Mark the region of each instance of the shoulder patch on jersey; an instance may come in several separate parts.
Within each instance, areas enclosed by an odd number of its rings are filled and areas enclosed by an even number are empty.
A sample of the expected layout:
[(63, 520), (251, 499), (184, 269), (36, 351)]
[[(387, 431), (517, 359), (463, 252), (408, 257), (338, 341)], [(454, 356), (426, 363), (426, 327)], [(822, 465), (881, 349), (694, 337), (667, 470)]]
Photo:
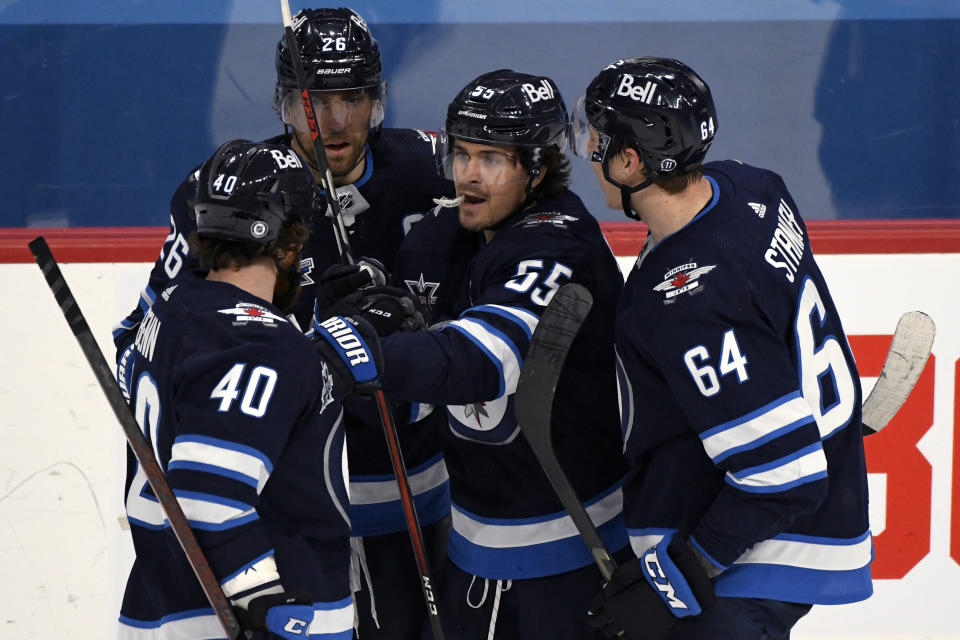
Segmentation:
[(286, 318), (276, 315), (263, 306), (252, 303), (241, 302), (232, 308), (218, 310), (218, 313), (235, 316), (233, 322), (234, 326), (245, 326), (251, 322), (260, 323), (265, 326), (277, 326), (276, 323), (284, 323), (288, 322)]
[(418, 280), (403, 280), (410, 292), (418, 298), (421, 303), (431, 309), (437, 300), (436, 292), (440, 285), (440, 282), (426, 282), (423, 273), (421, 273)]
[(698, 294), (704, 289), (699, 279), (714, 270), (718, 265), (699, 266), (696, 262), (690, 262), (671, 269), (664, 274), (664, 280), (659, 284), (653, 287), (654, 291), (665, 293), (664, 304), (670, 304), (676, 301), (676, 296), (686, 293), (690, 295)]
[(517, 225), (523, 227), (532, 227), (547, 224), (562, 228), (566, 228), (567, 224), (573, 222), (577, 222), (579, 218), (561, 212), (552, 211), (548, 212), (532, 212), (522, 216)]
[(333, 392), (334, 384), (334, 380), (326, 361), (322, 361), (322, 367), (321, 371), (322, 375), (323, 387), (321, 394), (321, 406), (319, 411), (320, 415), (334, 400)]

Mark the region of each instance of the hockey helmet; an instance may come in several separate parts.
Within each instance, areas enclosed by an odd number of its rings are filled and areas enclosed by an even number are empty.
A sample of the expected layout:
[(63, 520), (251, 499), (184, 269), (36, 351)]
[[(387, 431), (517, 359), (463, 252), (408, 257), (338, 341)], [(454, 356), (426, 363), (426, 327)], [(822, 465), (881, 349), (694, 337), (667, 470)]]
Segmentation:
[[(709, 88), (699, 75), (682, 62), (670, 58), (643, 57), (620, 60), (608, 66), (595, 77), (577, 103), (573, 116), (572, 133), (574, 152), (579, 156), (602, 163), (606, 179), (631, 193), (647, 186), (660, 176), (682, 173), (701, 165), (714, 138), (717, 126), (717, 116)], [(649, 179), (632, 189), (618, 184), (608, 176), (608, 161), (626, 146), (638, 149)], [(587, 125), (593, 125), (600, 139), (591, 144)]]
[[(384, 119), (385, 84), (382, 78), (380, 48), (362, 17), (349, 8), (300, 9), (293, 17), (293, 30), (306, 80), (306, 89), (311, 92), (330, 91), (365, 90), (375, 102), (370, 125), (371, 129), (378, 127)], [(274, 99), (275, 106), (285, 123), (291, 123), (290, 109), (299, 102), (299, 88), (291, 54), (284, 37), (277, 44), (275, 63), (277, 78)]]
[(567, 143), (568, 119), (565, 104), (555, 83), (549, 78), (502, 69), (481, 75), (466, 85), (448, 107), (445, 127), (440, 133), (439, 155), (441, 174), (452, 179), (452, 149), (454, 138), (478, 143), (518, 147), (521, 151), (521, 160), (531, 176), (540, 174), (540, 152), (546, 146), (553, 145), (561, 152), (565, 151)]
[(202, 166), (198, 174), (195, 198), (196, 223), (199, 236), (237, 241), (246, 241), (266, 246), (276, 241), (284, 222), (292, 218), (299, 218), (308, 226), (315, 209), (322, 207), (322, 197), (312, 172), (303, 159), (293, 150), (283, 145), (237, 139), (223, 144)]

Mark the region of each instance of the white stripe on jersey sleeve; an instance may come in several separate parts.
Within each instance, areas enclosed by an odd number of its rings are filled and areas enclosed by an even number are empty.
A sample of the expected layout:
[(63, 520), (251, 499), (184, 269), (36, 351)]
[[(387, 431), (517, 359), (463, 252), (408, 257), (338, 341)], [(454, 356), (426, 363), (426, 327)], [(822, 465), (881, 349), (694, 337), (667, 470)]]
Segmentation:
[(539, 322), (539, 316), (523, 308), (491, 304), (472, 307), (466, 310), (461, 316), (474, 312), (481, 312), (492, 313), (516, 323), (523, 329), (529, 339), (530, 338)]
[(728, 472), (726, 478), (729, 483), (739, 489), (750, 492), (763, 493), (783, 491), (827, 476), (827, 462), (821, 444), (818, 442), (790, 456), (759, 466), (745, 469), (737, 473)]
[(272, 472), (272, 465), (265, 455), (251, 447), (223, 440), (203, 436), (188, 435), (176, 437), (172, 447), (168, 471), (180, 468), (197, 470), (233, 478), (256, 488), (258, 495)]
[(491, 360), (500, 372), (500, 391), (497, 397), (512, 394), (516, 389), (522, 364), (517, 348), (510, 339), (487, 323), (471, 319), (460, 319), (450, 323), (446, 328), (452, 328), (461, 332), (478, 345)]
[(175, 490), (174, 493), (185, 515), (192, 526), (204, 530), (224, 530), (245, 524), (259, 517), (254, 507), (213, 495), (190, 491)]
[(709, 429), (700, 435), (704, 448), (713, 461), (717, 463), (735, 453), (755, 448), (814, 419), (809, 406), (798, 390), (772, 402), (758, 410), (736, 419)]

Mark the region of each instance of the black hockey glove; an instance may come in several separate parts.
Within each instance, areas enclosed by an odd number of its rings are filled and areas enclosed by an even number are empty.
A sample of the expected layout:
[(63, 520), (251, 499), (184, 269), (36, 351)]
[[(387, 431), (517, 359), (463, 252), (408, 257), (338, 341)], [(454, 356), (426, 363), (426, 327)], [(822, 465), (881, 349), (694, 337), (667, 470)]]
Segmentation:
[(713, 584), (693, 552), (680, 537), (672, 533), (664, 537), (660, 543), (644, 552), (639, 558), (617, 567), (610, 579), (591, 603), (588, 613), (588, 623), (611, 638), (623, 638), (635, 640), (659, 640), (667, 637), (672, 628), (683, 618), (700, 614), (702, 610), (715, 604)]
[(265, 640), (275, 638), (282, 638), (290, 640), (300, 640), (308, 636), (308, 629), (313, 617), (313, 599), (309, 593), (294, 591), (260, 596), (251, 600), (246, 610), (235, 609), (242, 628), (248, 632), (247, 638), (254, 640)]
[(334, 379), (334, 396), (341, 400), (351, 393), (369, 394), (377, 389), (382, 369), (383, 358), (378, 336), (373, 327), (362, 317), (355, 318), (339, 316), (333, 316), (321, 322), (314, 322), (311, 338), (315, 347), (326, 363)]
[(428, 322), (420, 305), (405, 288), (376, 286), (349, 294), (330, 307), (330, 315), (353, 316), (363, 317), (373, 326), (379, 336), (383, 337), (399, 331), (420, 331), (426, 329)]
[(352, 265), (337, 264), (330, 267), (321, 274), (315, 286), (315, 294), (316, 300), (315, 313), (324, 318), (335, 314), (328, 310), (343, 297), (356, 291), (372, 286), (382, 286), (386, 284), (388, 276), (384, 267), (379, 261), (371, 258), (361, 258), (356, 264)]

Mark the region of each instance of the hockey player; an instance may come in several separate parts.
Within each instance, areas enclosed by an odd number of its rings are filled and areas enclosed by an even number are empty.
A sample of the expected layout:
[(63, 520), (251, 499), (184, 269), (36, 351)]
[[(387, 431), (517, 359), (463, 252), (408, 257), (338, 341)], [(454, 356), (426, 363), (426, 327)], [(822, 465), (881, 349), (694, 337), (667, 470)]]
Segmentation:
[[(452, 193), (452, 185), (436, 174), (433, 151), (435, 139), (431, 133), (416, 130), (383, 128), (385, 97), (380, 48), (363, 19), (350, 9), (305, 9), (294, 15), (295, 34), (348, 234), (354, 256), (372, 257), (390, 270), (398, 246), (411, 224), (434, 206), (433, 197)], [(349, 457), (351, 473), (351, 518), (360, 556), (358, 580), (364, 591), (358, 598), (360, 636), (369, 639), (415, 639), (425, 621), (416, 566), (410, 546), (383, 434), (375, 429), (349, 428)], [(196, 264), (186, 240), (195, 228), (192, 201), (197, 173), (193, 171), (179, 187), (171, 200), (171, 228), (136, 308), (115, 330), (120, 376), (127, 362), (133, 335), (156, 296), (175, 276)], [(446, 470), (430, 429), (425, 425), (402, 430), (401, 438), (427, 546), (442, 555), (449, 523), (449, 493)], [(290, 52), (281, 38), (276, 51), (277, 79), (273, 103), (288, 132), (268, 141), (290, 145), (313, 165), (314, 151), (300, 101)], [(292, 310), (302, 329), (309, 327), (315, 283), (327, 268), (339, 261), (330, 217), (316, 216), (299, 264), (302, 285), (309, 290)], [(356, 426), (359, 419), (347, 413), (347, 427)]]
[(716, 131), (717, 119), (710, 91), (701, 78), (682, 62), (661, 58), (636, 58), (615, 62), (594, 78), (575, 110), (573, 130), (576, 152), (591, 161), (610, 206), (648, 224), (649, 236), (628, 279), (617, 309), (616, 343), (625, 451), (632, 468), (623, 489), (625, 515), (637, 561), (621, 566), (592, 607), (592, 621), (614, 635), (624, 629), (628, 638), (715, 639), (788, 638), (792, 625), (814, 605), (860, 601), (870, 596), (872, 545), (867, 516), (867, 481), (861, 431), (861, 388), (856, 366), (829, 290), (811, 252), (805, 225), (779, 174), (733, 161), (702, 163)]
[[(200, 169), (196, 182), (197, 230), (193, 236), (191, 253), (200, 266), (161, 291), (144, 318), (135, 337), (125, 392), (210, 565), (245, 629), (271, 632), (269, 637), (346, 639), (352, 636), (354, 613), (349, 574), (351, 558), (347, 494), (342, 468), (344, 436), (340, 398), (345, 380), (335, 382), (327, 362), (284, 314), (299, 289), (299, 252), (309, 233), (307, 224), (321, 198), (311, 172), (299, 155), (283, 145), (236, 140), (225, 144)], [(218, 639), (225, 636), (132, 453), (127, 464), (126, 509), (136, 553), (124, 595), (120, 619), (120, 638)], [(325, 358), (338, 357), (325, 342)]]
[(438, 317), (450, 319), (444, 327), (427, 332), (394, 334), (384, 339), (384, 389), (395, 398), (447, 406), (442, 445), (451, 480), (452, 528), (440, 593), (442, 618), (448, 638), (573, 639), (598, 637), (583, 620), (583, 611), (603, 580), (519, 429), (512, 407), (519, 371), (541, 312), (562, 283), (577, 282), (591, 289), (596, 303), (571, 350), (558, 388), (552, 431), (559, 458), (610, 549), (626, 549), (627, 540), (621, 517), (620, 485), (625, 467), (620, 451), (612, 338), (615, 301), (624, 281), (597, 222), (568, 188), (569, 163), (565, 155), (568, 117), (555, 83), (548, 78), (499, 69), (472, 80), (449, 105), (440, 147), (444, 172), (454, 181), (458, 198), (415, 225), (396, 258), (395, 281), (408, 286)]

